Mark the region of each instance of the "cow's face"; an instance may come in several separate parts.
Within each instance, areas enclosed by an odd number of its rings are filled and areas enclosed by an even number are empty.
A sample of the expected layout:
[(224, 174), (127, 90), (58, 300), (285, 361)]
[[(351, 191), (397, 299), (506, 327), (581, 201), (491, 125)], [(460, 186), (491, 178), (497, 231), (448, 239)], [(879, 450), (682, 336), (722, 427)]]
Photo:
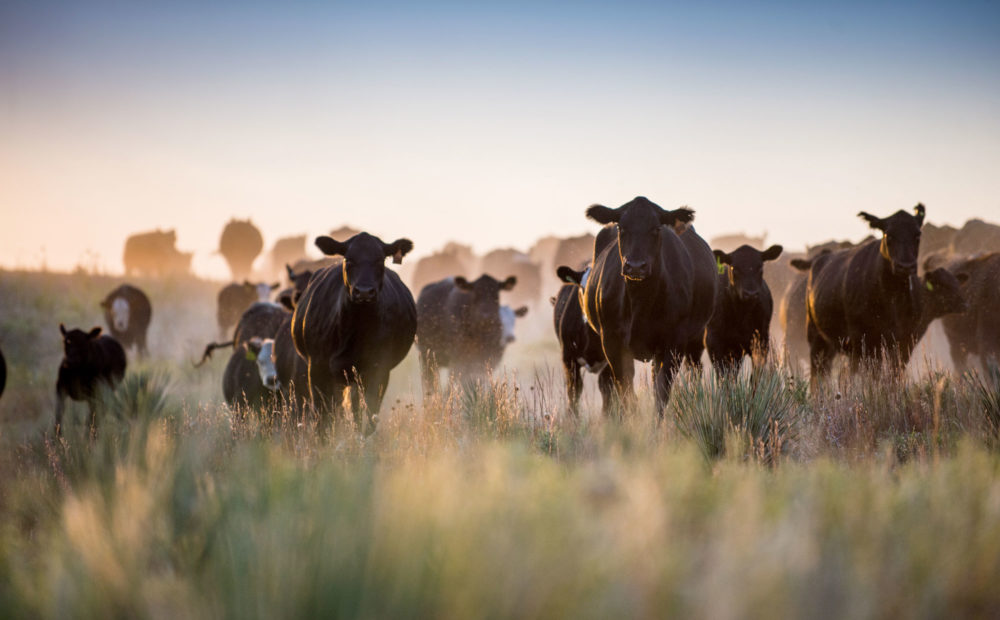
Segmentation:
[(763, 252), (757, 250), (747, 245), (743, 245), (729, 254), (718, 249), (713, 251), (719, 264), (727, 274), (729, 283), (735, 290), (740, 299), (750, 301), (759, 299), (764, 290), (763, 266), (764, 262), (774, 260), (780, 256), (783, 248), (779, 245), (772, 246)]
[(252, 338), (246, 345), (248, 358), (253, 358), (257, 366), (259, 375), (262, 383), (264, 387), (272, 391), (280, 389), (274, 356), (274, 339), (268, 339)]
[(366, 233), (359, 233), (345, 242), (339, 242), (330, 237), (323, 236), (316, 239), (316, 246), (327, 255), (338, 255), (343, 257), (342, 270), (343, 276), (351, 301), (358, 303), (372, 303), (377, 299), (384, 283), (385, 267), (385, 259), (392, 256), (394, 263), (401, 263), (403, 257), (413, 249), (413, 243), (409, 239), (401, 238), (390, 244), (386, 244), (376, 237)]
[(111, 308), (112, 324), (115, 330), (119, 332), (123, 332), (127, 330), (130, 322), (130, 305), (128, 301), (121, 297), (117, 297), (112, 301)]
[(890, 262), (893, 273), (909, 276), (915, 275), (917, 270), (917, 261), (921, 232), (921, 227), (924, 221), (925, 209), (921, 203), (914, 208), (914, 215), (902, 211), (898, 211), (888, 218), (882, 219), (864, 212), (857, 214), (863, 219), (867, 221), (872, 228), (882, 231), (883, 235), (880, 248), (880, 252), (884, 259)]
[(528, 311), (527, 306), (523, 306), (516, 309), (516, 310), (507, 305), (504, 305), (499, 307), (499, 315), (502, 329), (500, 344), (504, 347), (516, 340), (514, 330), (516, 319), (525, 316)]
[(511, 275), (501, 282), (491, 276), (484, 274), (474, 281), (470, 281), (460, 276), (454, 278), (455, 287), (470, 295), (463, 302), (473, 309), (474, 314), (487, 321), (496, 316), (498, 312), (500, 291), (511, 291), (517, 283), (517, 278)]
[(293, 289), (293, 294), (291, 300), (293, 304), (297, 304), (302, 294), (305, 290), (312, 276), (312, 270), (304, 270), (296, 274), (291, 267), (286, 264), (287, 273)]
[(63, 339), (65, 360), (72, 364), (81, 364), (86, 362), (89, 356), (89, 350), (93, 341), (99, 337), (102, 331), (100, 327), (95, 327), (89, 332), (85, 332), (79, 329), (74, 329), (67, 331), (63, 324), (59, 326)]
[(962, 290), (962, 286), (968, 279), (968, 274), (964, 273), (953, 274), (945, 268), (938, 268), (925, 274), (923, 278), (924, 294), (928, 304), (928, 310), (933, 319), (947, 314), (967, 312), (969, 307), (967, 299)]
[(693, 218), (693, 211), (683, 208), (668, 212), (644, 197), (638, 197), (615, 210), (601, 205), (593, 205), (587, 211), (588, 217), (602, 224), (616, 223), (618, 228), (619, 253), (622, 265), (621, 275), (627, 280), (640, 281), (649, 276), (659, 256), (661, 235), (669, 233), (663, 227), (690, 222)]

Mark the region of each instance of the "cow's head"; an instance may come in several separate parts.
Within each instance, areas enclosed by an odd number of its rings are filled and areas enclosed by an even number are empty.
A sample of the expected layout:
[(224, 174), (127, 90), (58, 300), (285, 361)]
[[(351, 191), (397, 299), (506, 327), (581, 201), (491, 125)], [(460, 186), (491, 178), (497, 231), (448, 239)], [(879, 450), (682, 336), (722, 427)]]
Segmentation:
[(91, 345), (101, 334), (101, 327), (94, 327), (89, 332), (85, 332), (79, 329), (74, 329), (67, 331), (64, 324), (60, 323), (59, 328), (63, 338), (65, 359), (72, 364), (86, 363), (89, 358), (89, 353)]
[(505, 347), (516, 339), (514, 330), (516, 319), (524, 317), (528, 311), (528, 307), (524, 306), (514, 309), (507, 305), (502, 305), (499, 309), (499, 313), (502, 329), (500, 344)]
[(759, 299), (764, 289), (763, 266), (764, 261), (772, 261), (779, 257), (783, 249), (781, 245), (773, 245), (763, 252), (757, 250), (745, 244), (729, 254), (718, 249), (713, 251), (720, 268), (727, 274), (729, 283), (735, 290), (740, 299), (749, 301)]
[(130, 317), (130, 304), (125, 298), (118, 296), (107, 298), (100, 303), (101, 307), (110, 314), (112, 327), (119, 332), (125, 332), (128, 328)]
[(385, 271), (385, 258), (392, 257), (394, 263), (401, 263), (404, 256), (412, 250), (414, 244), (409, 239), (401, 238), (388, 245), (377, 237), (362, 232), (343, 242), (322, 235), (315, 240), (316, 245), (324, 254), (332, 256), (336, 255), (343, 256), (342, 273), (351, 301), (358, 303), (370, 303), (376, 300), (383, 286)]
[(968, 302), (961, 286), (968, 280), (969, 274), (962, 272), (955, 274), (944, 268), (938, 268), (928, 272), (923, 276), (922, 283), (924, 287), (925, 311), (931, 319), (936, 318), (949, 314), (966, 312), (969, 308)]
[(256, 283), (252, 283), (245, 280), (242, 285), (243, 287), (248, 293), (256, 295), (259, 302), (268, 302), (270, 299), (271, 292), (279, 287), (279, 283), (268, 284), (264, 282)]
[(274, 355), (274, 339), (263, 339), (255, 337), (244, 343), (247, 359), (256, 364), (261, 381), (265, 388), (274, 391), (280, 389)]
[(291, 266), (286, 264), (287, 273), (293, 289), (292, 302), (296, 304), (305, 290), (313, 274), (311, 270), (306, 269), (297, 273), (295, 273)]
[(475, 280), (470, 281), (460, 276), (453, 278), (456, 288), (469, 295), (462, 301), (471, 312), (470, 320), (476, 321), (486, 324), (490, 324), (495, 321), (499, 311), (499, 299), (500, 291), (508, 291), (513, 289), (518, 279), (514, 276), (509, 276), (504, 281), (499, 281), (491, 276), (484, 274)]
[(675, 234), (663, 227), (674, 227), (692, 222), (694, 212), (686, 207), (670, 211), (665, 210), (644, 197), (638, 197), (616, 209), (600, 205), (593, 205), (587, 209), (587, 216), (600, 224), (617, 223), (619, 250), (622, 266), (622, 275), (626, 280), (640, 281), (649, 276), (659, 257), (661, 234)]
[(914, 216), (901, 210), (887, 218), (880, 218), (864, 212), (857, 214), (863, 219), (874, 229), (880, 230), (883, 234), (880, 250), (881, 256), (891, 264), (892, 272), (912, 277), (917, 272), (917, 260), (922, 226), (925, 214), (925, 206), (919, 203), (914, 209)]

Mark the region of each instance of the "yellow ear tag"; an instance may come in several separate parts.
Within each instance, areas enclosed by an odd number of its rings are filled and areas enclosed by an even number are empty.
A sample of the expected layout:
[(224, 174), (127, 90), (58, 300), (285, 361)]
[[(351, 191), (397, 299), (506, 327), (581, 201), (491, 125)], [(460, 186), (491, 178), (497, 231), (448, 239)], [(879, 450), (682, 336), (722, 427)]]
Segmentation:
[(722, 262), (717, 256), (716, 258), (718, 273), (722, 276), (725, 272), (725, 266)]
[(926, 289), (931, 292), (933, 292), (934, 288), (931, 282), (927, 280), (926, 285)]
[(256, 355), (252, 350), (248, 349), (246, 349), (246, 353), (245, 357), (247, 361), (254, 362), (258, 359)]

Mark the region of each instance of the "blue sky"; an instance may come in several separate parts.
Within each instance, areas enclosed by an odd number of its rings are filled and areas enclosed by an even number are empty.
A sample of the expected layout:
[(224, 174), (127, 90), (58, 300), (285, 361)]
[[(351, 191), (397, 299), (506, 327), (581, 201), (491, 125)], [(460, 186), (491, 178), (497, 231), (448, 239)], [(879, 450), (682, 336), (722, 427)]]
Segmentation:
[(868, 231), (853, 215), (861, 209), (885, 214), (924, 201), (931, 221), (959, 223), (973, 216), (1000, 219), (1000, 9), (997, 3), (720, 3), (689, 5), (653, 3), (396, 3), (330, 4), (26, 3), (0, 4), (0, 209), (9, 223), (0, 234), (0, 264), (30, 264), (43, 254), (51, 266), (69, 268), (88, 249), (109, 269), (118, 269), (122, 241), (130, 231), (176, 226), (181, 248), (198, 250), (197, 269), (221, 276), (222, 262), (209, 255), (227, 218), (251, 216), (269, 241), (286, 234), (320, 233), (345, 221), (388, 237), (410, 236), (422, 254), (455, 237), (478, 247), (525, 246), (540, 235), (594, 230), (581, 213), (593, 201), (616, 205), (642, 193), (666, 207), (688, 204), (697, 210), (697, 228), (706, 237), (733, 231), (769, 232), (771, 240), (791, 247), (831, 237), (862, 238)]

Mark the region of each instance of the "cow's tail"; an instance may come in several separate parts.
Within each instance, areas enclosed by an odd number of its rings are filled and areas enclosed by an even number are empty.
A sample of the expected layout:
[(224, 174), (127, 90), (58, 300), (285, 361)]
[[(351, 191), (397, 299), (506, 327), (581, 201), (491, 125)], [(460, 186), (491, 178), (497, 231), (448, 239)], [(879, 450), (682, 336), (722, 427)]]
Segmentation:
[(208, 344), (205, 349), (202, 357), (200, 361), (193, 364), (196, 368), (201, 366), (210, 358), (213, 351), (218, 348), (222, 348), (235, 345), (232, 339), (231, 341), (220, 343), (213, 342)]

